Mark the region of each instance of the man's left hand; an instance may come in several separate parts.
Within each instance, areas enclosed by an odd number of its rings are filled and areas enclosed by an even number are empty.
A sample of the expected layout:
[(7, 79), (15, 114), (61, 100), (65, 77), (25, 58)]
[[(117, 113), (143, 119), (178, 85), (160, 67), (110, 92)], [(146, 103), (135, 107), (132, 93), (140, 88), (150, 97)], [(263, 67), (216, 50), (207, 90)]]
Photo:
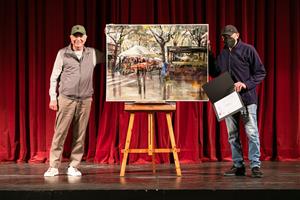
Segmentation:
[(242, 89), (246, 89), (247, 88), (245, 84), (241, 82), (238, 82), (234, 83), (234, 89), (236, 92), (240, 92)]

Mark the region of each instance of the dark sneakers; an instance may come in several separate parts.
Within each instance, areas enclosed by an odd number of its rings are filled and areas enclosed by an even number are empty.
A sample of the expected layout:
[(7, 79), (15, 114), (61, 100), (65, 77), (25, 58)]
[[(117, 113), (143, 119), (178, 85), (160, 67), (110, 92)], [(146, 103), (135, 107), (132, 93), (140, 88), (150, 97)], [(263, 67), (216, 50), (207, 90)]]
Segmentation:
[(250, 170), (252, 171), (251, 177), (255, 178), (259, 178), (263, 177), (263, 173), (261, 171), (259, 167), (254, 167)]
[[(245, 166), (239, 167), (232, 166), (230, 170), (226, 171), (224, 174), (224, 176), (245, 176), (246, 174)], [(253, 167), (251, 170), (251, 177), (255, 178), (259, 178), (263, 177), (263, 174), (259, 167)]]
[(232, 166), (230, 170), (226, 171), (224, 174), (224, 176), (245, 176), (246, 174), (245, 166), (239, 167)]

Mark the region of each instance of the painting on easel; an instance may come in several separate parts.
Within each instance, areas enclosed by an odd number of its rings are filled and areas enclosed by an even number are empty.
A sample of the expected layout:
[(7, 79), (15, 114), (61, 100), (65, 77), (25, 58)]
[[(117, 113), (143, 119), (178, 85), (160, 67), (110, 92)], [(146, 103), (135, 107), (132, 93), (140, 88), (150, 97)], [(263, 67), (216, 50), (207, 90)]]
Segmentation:
[(107, 72), (106, 81), (106, 101), (144, 102), (177, 101), (207, 101), (208, 98), (202, 89), (202, 85), (208, 81), (208, 49), (207, 45), (208, 37), (208, 24), (186, 24), (168, 25), (164, 24), (160, 25), (121, 25), (111, 24), (106, 26), (106, 68)]

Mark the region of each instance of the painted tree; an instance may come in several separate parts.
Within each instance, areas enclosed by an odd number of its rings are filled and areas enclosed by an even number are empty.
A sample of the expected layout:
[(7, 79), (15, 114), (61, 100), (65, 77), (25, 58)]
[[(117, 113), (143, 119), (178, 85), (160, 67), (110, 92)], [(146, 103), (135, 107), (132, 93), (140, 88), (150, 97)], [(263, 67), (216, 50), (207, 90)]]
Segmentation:
[(204, 46), (207, 44), (207, 39), (208, 33), (207, 26), (201, 26), (199, 27), (192, 27), (188, 29), (189, 34), (191, 39), (195, 44), (195, 45), (199, 47)]
[(174, 27), (172, 26), (164, 26), (161, 25), (157, 26), (153, 26), (149, 27), (149, 29), (156, 41), (159, 45), (161, 50), (162, 56), (162, 62), (164, 62), (166, 61), (165, 50), (165, 46), (170, 40), (174, 33)]
[(175, 26), (174, 29), (174, 34), (173, 32), (171, 39), (172, 37), (173, 46), (183, 46), (185, 41), (185, 40), (189, 39), (188, 34), (189, 36), (189, 33), (187, 29), (183, 26)]
[(126, 36), (132, 32), (133, 30), (128, 27), (130, 26), (119, 26), (111, 25), (106, 27), (106, 35), (110, 38), (113, 43), (114, 47), (113, 55), (112, 72), (112, 76), (114, 76), (114, 74), (116, 67), (117, 58), (118, 52), (120, 49), (124, 40), (125, 36)]

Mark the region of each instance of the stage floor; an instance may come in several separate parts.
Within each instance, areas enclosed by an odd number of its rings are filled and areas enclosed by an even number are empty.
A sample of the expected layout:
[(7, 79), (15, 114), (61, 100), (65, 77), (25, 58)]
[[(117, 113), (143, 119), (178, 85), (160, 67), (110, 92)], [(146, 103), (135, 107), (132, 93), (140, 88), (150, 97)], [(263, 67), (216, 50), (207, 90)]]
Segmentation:
[(223, 177), (223, 172), (231, 167), (231, 162), (207, 162), (196, 164), (181, 164), (182, 177), (177, 177), (173, 164), (156, 165), (157, 172), (152, 174), (152, 165), (127, 165), (125, 177), (119, 177), (120, 165), (108, 165), (88, 163), (83, 163), (80, 167), (83, 177), (70, 177), (65, 174), (66, 168), (66, 163), (63, 163), (60, 176), (52, 177), (43, 177), (43, 173), (47, 170), (48, 164), (0, 164), (0, 190), (26, 191), (27, 190), (33, 191), (50, 190), (266, 190), (300, 190), (300, 162), (273, 162), (269, 161), (262, 163), (262, 169), (264, 173), (264, 178), (250, 178), (250, 169), (247, 169), (247, 176), (243, 177)]
[(181, 164), (182, 177), (177, 177), (173, 164), (156, 165), (157, 170), (155, 174), (152, 173), (152, 165), (127, 165), (125, 177), (119, 177), (120, 165), (104, 165), (89, 163), (82, 163), (80, 168), (83, 173), (83, 177), (68, 177), (65, 173), (67, 163), (64, 163), (60, 175), (55, 177), (43, 177), (43, 173), (47, 170), (48, 164), (0, 164), (0, 196), (1, 200), (18, 200), (22, 199), (35, 200), (53, 200), (60, 199), (85, 200), (98, 199), (112, 200), (116, 199), (129, 200), (180, 200), (184, 199), (193, 200), (205, 199), (214, 200), (224, 199), (237, 200), (246, 200), (261, 199), (265, 200), (286, 199), (300, 199), (300, 162), (263, 162), (263, 166), (264, 178), (251, 178), (249, 168), (246, 177), (223, 177), (223, 172), (231, 167), (231, 162), (205, 162), (197, 164)]

